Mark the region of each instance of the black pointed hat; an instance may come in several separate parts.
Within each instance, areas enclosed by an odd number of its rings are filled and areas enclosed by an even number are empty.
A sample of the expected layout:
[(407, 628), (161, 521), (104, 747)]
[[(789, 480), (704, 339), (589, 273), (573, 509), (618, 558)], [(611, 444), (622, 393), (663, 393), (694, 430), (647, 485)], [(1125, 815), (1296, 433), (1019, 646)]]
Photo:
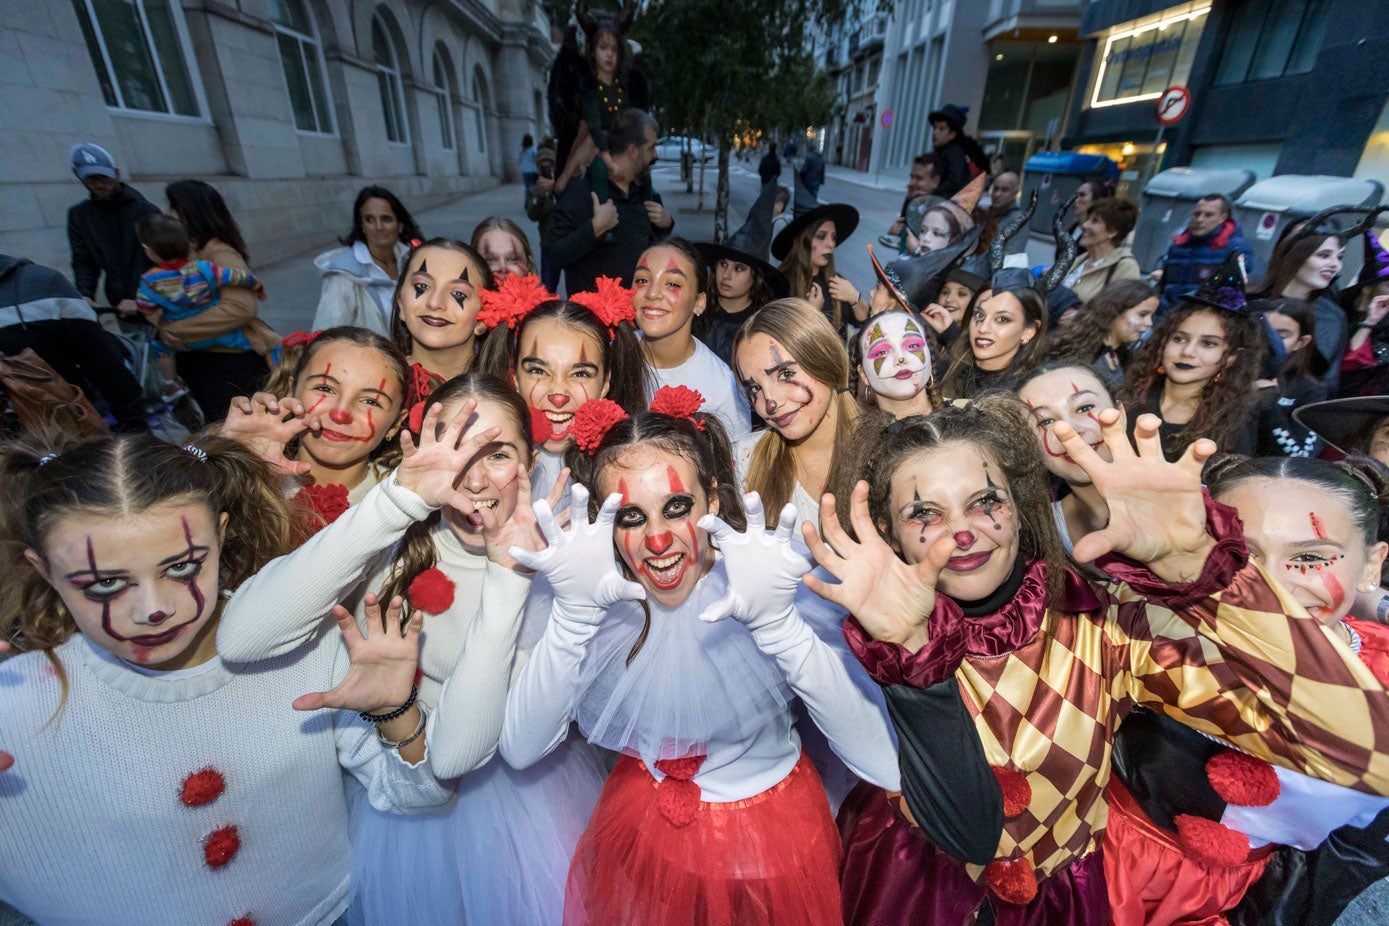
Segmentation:
[(817, 226), (827, 220), (833, 221), (836, 228), (835, 236), (837, 245), (842, 245), (853, 233), (859, 223), (859, 211), (851, 205), (843, 203), (832, 203), (815, 207), (795, 217), (772, 241), (771, 254), (776, 260), (784, 260), (790, 252), (796, 236), (808, 227)]
[(1244, 312), (1247, 302), (1245, 288), (1246, 281), (1241, 254), (1237, 251), (1231, 251), (1219, 268), (1195, 291), (1181, 297), (1184, 300), (1234, 312)]
[(931, 297), (939, 290), (939, 278), (977, 246), (983, 226), (977, 226), (967, 232), (956, 242), (944, 248), (923, 254), (894, 261), (884, 266), (880, 264), (870, 244), (868, 250), (879, 280), (886, 286), (898, 303), (915, 312), (922, 311)]
[(758, 272), (771, 289), (776, 299), (785, 298), (790, 292), (790, 284), (785, 275), (766, 260), (771, 234), (772, 209), (775, 201), (777, 184), (773, 181), (763, 185), (758, 198), (750, 209), (745, 223), (722, 244), (703, 242), (696, 244), (712, 271), (720, 258), (747, 264)]
[(1366, 230), (1363, 238), (1364, 260), (1355, 285), (1356, 289), (1389, 282), (1389, 254), (1383, 247), (1373, 231)]

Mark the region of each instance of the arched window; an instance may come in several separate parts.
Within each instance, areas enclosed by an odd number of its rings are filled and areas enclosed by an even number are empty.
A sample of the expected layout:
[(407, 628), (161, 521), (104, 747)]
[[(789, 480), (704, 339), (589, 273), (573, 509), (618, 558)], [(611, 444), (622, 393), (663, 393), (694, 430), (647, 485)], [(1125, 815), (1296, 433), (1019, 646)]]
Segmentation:
[(297, 130), (330, 135), (333, 131), (330, 103), (323, 74), (323, 66), (315, 23), (302, 0), (271, 0), (270, 13), (275, 26), (280, 57)]
[(475, 69), (474, 76), (474, 100), (476, 104), (474, 112), (479, 150), (485, 154), (487, 147), (486, 115), (488, 91), (485, 77), (480, 67)]
[(403, 144), (408, 143), (408, 131), (406, 123), (402, 80), (394, 47), (388, 36), (387, 29), (378, 16), (373, 18), (371, 26), (372, 52), (377, 69), (378, 83), (388, 141)]
[(437, 48), (433, 60), (433, 81), (436, 91), (442, 143), (445, 149), (452, 150), (455, 146), (455, 135), (452, 115), (453, 111), (453, 101), (449, 78), (450, 68), (442, 48)]
[(203, 115), (195, 78), (190, 70), (187, 49), (189, 45), (179, 5), (175, 0), (71, 0), (107, 105), (113, 108), (197, 117)]

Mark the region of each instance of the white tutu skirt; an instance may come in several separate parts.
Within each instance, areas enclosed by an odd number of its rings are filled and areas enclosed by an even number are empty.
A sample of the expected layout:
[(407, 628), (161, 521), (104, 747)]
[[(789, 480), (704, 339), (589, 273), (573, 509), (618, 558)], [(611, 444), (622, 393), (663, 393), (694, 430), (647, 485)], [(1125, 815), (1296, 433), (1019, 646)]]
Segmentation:
[(543, 760), (521, 772), (510, 767), (498, 756), (458, 781), (457, 798), (436, 814), (406, 816), (384, 813), (372, 807), (354, 781), (353, 830), (355, 897), (348, 914), (351, 926), (463, 926), (557, 926), (562, 920), (566, 879), (573, 851), (588, 822), (607, 774), (599, 751), (574, 733)]

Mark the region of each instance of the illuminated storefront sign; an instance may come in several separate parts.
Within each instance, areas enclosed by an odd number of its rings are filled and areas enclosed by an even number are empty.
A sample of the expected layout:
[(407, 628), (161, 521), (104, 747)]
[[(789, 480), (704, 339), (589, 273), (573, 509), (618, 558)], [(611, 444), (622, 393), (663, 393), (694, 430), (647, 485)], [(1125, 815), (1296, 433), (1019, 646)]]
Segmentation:
[(1118, 26), (1107, 36), (1098, 54), (1094, 87), (1090, 102), (1091, 108), (1097, 108), (1157, 99), (1168, 86), (1186, 83), (1206, 17), (1211, 9), (1207, 7)]

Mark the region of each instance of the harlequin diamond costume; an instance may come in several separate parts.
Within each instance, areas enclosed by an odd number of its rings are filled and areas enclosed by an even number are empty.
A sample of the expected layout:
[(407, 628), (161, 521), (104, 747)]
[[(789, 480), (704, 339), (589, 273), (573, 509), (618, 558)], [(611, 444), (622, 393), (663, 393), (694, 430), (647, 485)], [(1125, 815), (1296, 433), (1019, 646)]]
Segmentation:
[(1389, 696), (1365, 664), (1312, 620), (1250, 560), (1235, 511), (1207, 500), (1207, 529), (1217, 542), (1196, 582), (1168, 586), (1140, 564), (1115, 555), (1099, 561), (1116, 583), (1111, 590), (1096, 588), (1068, 569), (1061, 593), (1048, 599), (1045, 562), (1019, 562), (1011, 578), (986, 601), (958, 604), (939, 594), (927, 624), (929, 643), (915, 654), (900, 645), (874, 640), (853, 620), (845, 628), (851, 647), (885, 691), (900, 743), (903, 795), (886, 797), (862, 789), (850, 798), (859, 816), (847, 839), (844, 872), (846, 923), (964, 923), (989, 904), (998, 924), (1102, 924), (1111, 921), (1100, 840), (1109, 812), (1104, 790), (1111, 780), (1111, 746), (1118, 724), (1139, 705), (1153, 708), (1256, 756), (1365, 794), (1389, 792)]

